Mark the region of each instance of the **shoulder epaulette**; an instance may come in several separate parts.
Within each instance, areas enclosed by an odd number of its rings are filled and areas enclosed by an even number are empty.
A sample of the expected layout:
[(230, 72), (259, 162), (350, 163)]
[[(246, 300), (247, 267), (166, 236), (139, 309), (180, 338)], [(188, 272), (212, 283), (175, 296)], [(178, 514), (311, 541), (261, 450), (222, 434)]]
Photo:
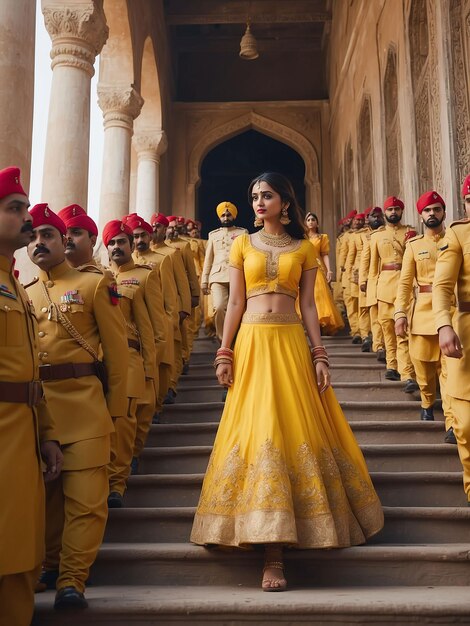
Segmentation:
[(210, 237), (210, 236), (219, 231), (222, 230), (222, 227), (215, 229), (209, 232), (208, 236)]
[(424, 234), (418, 234), (413, 237), (409, 239), (408, 239), (407, 243), (409, 243), (423, 238), (424, 236)]
[(137, 268), (141, 268), (149, 270), (153, 270), (154, 269), (151, 265), (147, 264), (135, 264), (136, 269)]
[(103, 270), (102, 270), (98, 267), (95, 265), (91, 264), (87, 264), (80, 267), (78, 270), (79, 271), (83, 273), (93, 273), (102, 275), (103, 274)]
[(450, 225), (450, 227), (461, 224), (468, 224), (470, 223), (470, 219), (468, 218), (462, 218), (464, 219), (453, 221)]
[(39, 281), (39, 277), (34, 277), (29, 283), (25, 284), (22, 285), (23, 288), (26, 289), (31, 286), (35, 284)]
[(381, 226), (371, 232), (371, 236), (373, 236), (378, 233), (383, 232), (385, 230), (385, 226)]

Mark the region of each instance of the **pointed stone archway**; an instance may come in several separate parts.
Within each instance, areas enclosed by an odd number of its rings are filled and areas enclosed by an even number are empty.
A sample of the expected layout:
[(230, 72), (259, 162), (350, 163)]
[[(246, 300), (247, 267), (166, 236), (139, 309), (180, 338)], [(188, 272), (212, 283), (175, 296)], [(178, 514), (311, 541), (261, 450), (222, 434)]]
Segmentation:
[(323, 214), (321, 187), (319, 176), (319, 165), (317, 152), (309, 140), (299, 132), (283, 124), (252, 111), (216, 127), (208, 132), (194, 147), (189, 156), (186, 206), (195, 209), (196, 205), (196, 192), (201, 179), (200, 174), (201, 165), (204, 158), (210, 150), (219, 144), (247, 130), (256, 130), (290, 146), (303, 158), (305, 165), (305, 174), (306, 210), (316, 210), (322, 220)]

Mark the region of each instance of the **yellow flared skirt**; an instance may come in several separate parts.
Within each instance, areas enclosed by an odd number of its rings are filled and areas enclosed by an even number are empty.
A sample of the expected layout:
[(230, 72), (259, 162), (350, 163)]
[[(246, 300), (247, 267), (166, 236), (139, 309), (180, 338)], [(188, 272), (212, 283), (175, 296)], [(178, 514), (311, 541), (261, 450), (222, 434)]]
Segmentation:
[(315, 374), (302, 324), (295, 315), (246, 313), (241, 324), (234, 351), (234, 383), (228, 394), (204, 481), (191, 535), (191, 541), (200, 545), (210, 544), (245, 547), (255, 544), (281, 543), (300, 548), (343, 547), (360, 544), (383, 527), (382, 507), (371, 482), (363, 456), (332, 390), (319, 395)]
[(323, 334), (333, 335), (344, 327), (344, 320), (334, 301), (332, 293), (323, 271), (319, 268), (316, 275), (314, 290), (314, 298), (320, 324)]

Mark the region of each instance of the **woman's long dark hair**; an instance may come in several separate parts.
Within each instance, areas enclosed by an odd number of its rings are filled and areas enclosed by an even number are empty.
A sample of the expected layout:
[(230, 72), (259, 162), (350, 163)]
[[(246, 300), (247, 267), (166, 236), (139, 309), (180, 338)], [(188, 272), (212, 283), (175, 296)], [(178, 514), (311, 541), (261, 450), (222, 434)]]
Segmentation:
[(252, 180), (248, 189), (248, 201), (251, 207), (253, 205), (252, 196), (252, 192), (254, 185), (261, 182), (265, 182), (275, 191), (279, 194), (283, 203), (288, 203), (288, 216), (291, 221), (285, 227), (286, 232), (294, 239), (302, 239), (306, 238), (306, 232), (303, 221), (303, 213), (297, 201), (293, 187), (290, 181), (284, 175), (274, 172), (266, 172), (259, 175)]

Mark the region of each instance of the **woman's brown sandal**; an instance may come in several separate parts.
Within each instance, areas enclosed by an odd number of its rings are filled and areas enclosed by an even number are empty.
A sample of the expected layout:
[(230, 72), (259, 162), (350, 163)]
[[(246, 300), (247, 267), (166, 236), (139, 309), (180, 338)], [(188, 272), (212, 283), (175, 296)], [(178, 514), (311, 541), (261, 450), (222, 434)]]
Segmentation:
[[(283, 574), (284, 564), (280, 561), (266, 561), (263, 570), (262, 590), (266, 592), (276, 592), (285, 591), (287, 588), (287, 582)], [(278, 578), (265, 578), (264, 575), (267, 569), (279, 569), (282, 573), (282, 577)], [(274, 583), (277, 586), (273, 586)]]

